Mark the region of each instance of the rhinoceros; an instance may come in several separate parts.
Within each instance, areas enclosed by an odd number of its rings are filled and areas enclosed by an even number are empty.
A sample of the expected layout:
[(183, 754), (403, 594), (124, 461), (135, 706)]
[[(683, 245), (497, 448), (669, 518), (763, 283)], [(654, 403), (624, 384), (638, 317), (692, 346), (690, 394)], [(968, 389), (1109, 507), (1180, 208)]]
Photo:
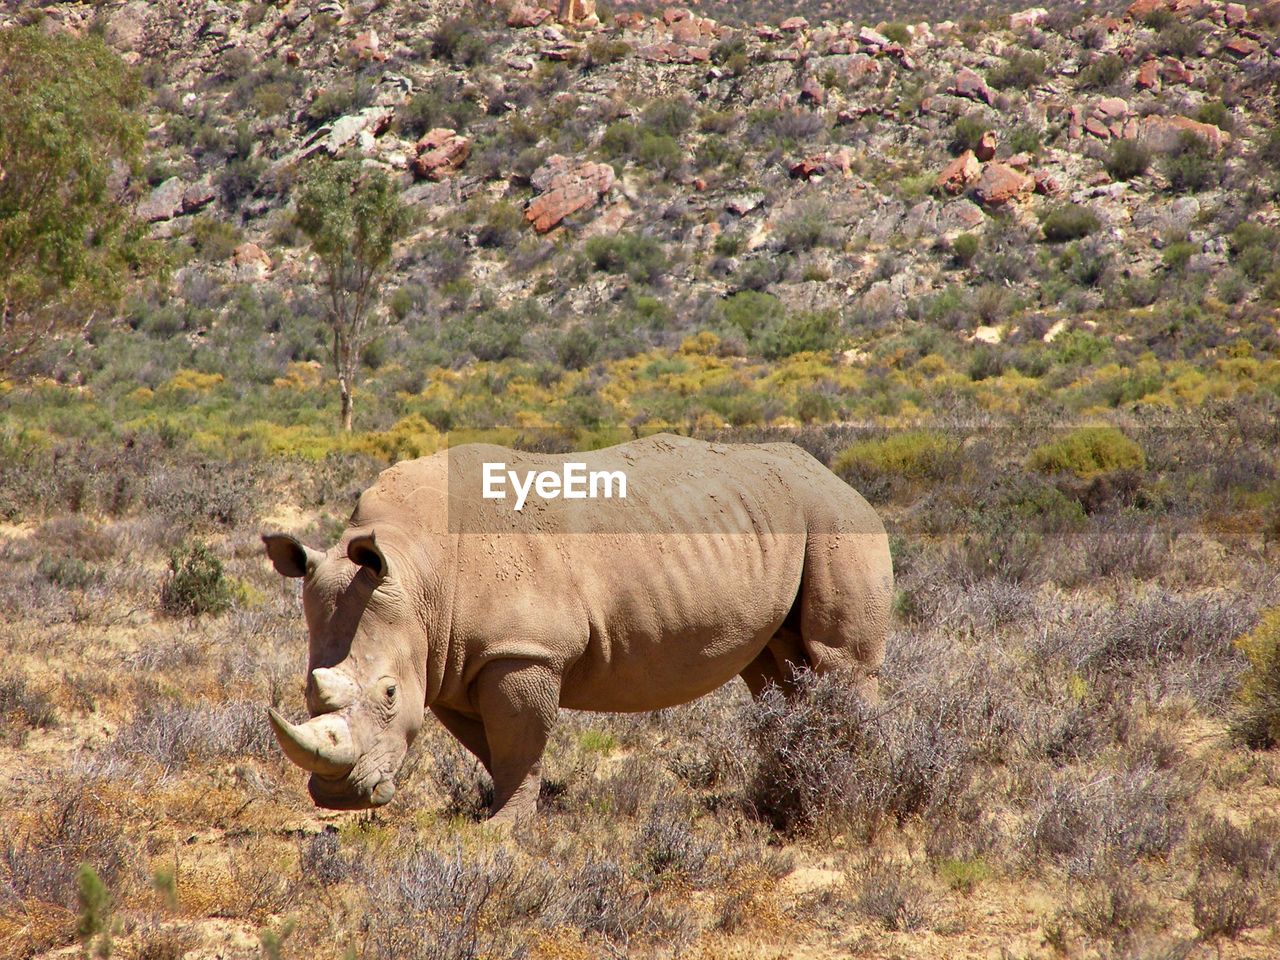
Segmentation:
[[(492, 817), (513, 822), (535, 812), (542, 754), (559, 708), (612, 712), (649, 711), (687, 703), (740, 676), (756, 697), (772, 682), (788, 689), (798, 668), (843, 672), (865, 697), (875, 699), (890, 617), (894, 575), (882, 521), (862, 497), (801, 449), (791, 444), (728, 445), (661, 434), (590, 453), (547, 456), (477, 443), (389, 467), (361, 497), (338, 544), (321, 553), (282, 533), (263, 536), (267, 554), (280, 575), (303, 579), (302, 601), (310, 639), (305, 701), (312, 719), (294, 724), (272, 709), (268, 716), (285, 755), (309, 773), (309, 795), (323, 808), (359, 809), (383, 805), (393, 799), (396, 775), (429, 710), (482, 763), (493, 779)], [(558, 484), (524, 481), (526, 500), (497, 497), (503, 478), (562, 473), (580, 480), (587, 474), (626, 480), (591, 497), (554, 496)], [(587, 488), (570, 482), (560, 492)]]

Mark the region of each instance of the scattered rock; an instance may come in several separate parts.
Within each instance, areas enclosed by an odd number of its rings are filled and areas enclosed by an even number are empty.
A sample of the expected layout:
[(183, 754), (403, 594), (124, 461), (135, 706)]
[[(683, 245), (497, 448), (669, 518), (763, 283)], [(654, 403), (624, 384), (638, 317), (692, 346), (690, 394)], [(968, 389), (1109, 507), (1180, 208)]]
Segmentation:
[(538, 27), (553, 16), (552, 11), (543, 7), (517, 0), (508, 13), (507, 26), (515, 28), (531, 28)]
[(1199, 137), (1217, 152), (1231, 142), (1231, 135), (1214, 125), (1198, 122), (1182, 116), (1165, 117), (1152, 115), (1143, 119), (1136, 134), (1152, 151), (1165, 153), (1179, 149), (1183, 135), (1190, 132)]
[(801, 16), (794, 16), (783, 20), (779, 25), (780, 31), (793, 33), (803, 31), (807, 29), (809, 25), (808, 20)]
[(147, 199), (138, 204), (136, 214), (139, 219), (149, 223), (172, 219), (182, 211), (183, 199), (187, 186), (179, 177), (171, 177), (154, 188)]
[(1139, 69), (1135, 84), (1139, 90), (1150, 90), (1158, 92), (1161, 86), (1160, 63), (1153, 59), (1144, 62)]
[(1226, 3), (1224, 13), (1224, 21), (1226, 25), (1234, 27), (1245, 23), (1247, 19), (1247, 9), (1243, 4), (1237, 3)]
[(561, 0), (558, 18), (560, 23), (576, 29), (591, 29), (599, 26), (600, 22), (596, 9), (596, 0)]
[(298, 153), (298, 158), (303, 158), (322, 150), (332, 155), (337, 155), (345, 147), (366, 131), (372, 136), (376, 136), (384, 132), (390, 124), (394, 114), (392, 108), (376, 106), (367, 108), (355, 114), (344, 116), (327, 125), (320, 127), (303, 146)]
[(1020, 32), (1038, 26), (1048, 18), (1049, 14), (1048, 10), (1042, 7), (1034, 7), (1010, 15), (1009, 22), (1010, 29), (1016, 32)]
[(960, 68), (947, 92), (957, 96), (979, 101), (990, 105), (993, 99), (992, 92), (980, 75), (968, 68)]
[(819, 107), (825, 102), (826, 96), (825, 90), (815, 77), (807, 76), (802, 84), (799, 97), (801, 102), (808, 103)]
[(869, 27), (864, 26), (860, 30), (857, 37), (860, 43), (873, 47), (878, 48), (888, 47), (891, 43), (888, 37), (881, 33)]
[(994, 159), (997, 148), (997, 136), (994, 130), (987, 130), (982, 135), (974, 150), (977, 160), (984, 162), (990, 161)]
[(470, 139), (459, 135), (451, 128), (436, 128), (424, 135), (416, 144), (416, 155), (410, 162), (410, 166), (416, 176), (424, 179), (441, 180), (457, 172), (464, 165), (470, 154), (472, 143)]
[(183, 191), (181, 199), (181, 212), (185, 215), (194, 213), (211, 203), (217, 197), (217, 191), (209, 179), (205, 178), (189, 186)]
[(1182, 84), (1190, 84), (1194, 78), (1190, 69), (1179, 59), (1172, 57), (1167, 57), (1162, 61), (1161, 74), (1162, 80), (1166, 83), (1173, 85)]
[(767, 197), (763, 190), (745, 193), (735, 194), (727, 198), (724, 205), (726, 210), (736, 216), (741, 217), (759, 208)]
[(257, 244), (250, 242), (244, 242), (236, 247), (233, 254), (233, 262), (236, 279), (240, 282), (252, 282), (264, 279), (271, 269), (271, 259)]
[(973, 150), (967, 150), (945, 166), (935, 181), (936, 188), (949, 195), (958, 195), (979, 179), (982, 168)]
[(1258, 43), (1248, 37), (1235, 37), (1226, 43), (1223, 48), (1225, 52), (1235, 57), (1242, 59), (1261, 52), (1262, 48)]
[(1033, 179), (1005, 164), (996, 161), (985, 165), (974, 191), (976, 197), (983, 206), (990, 208), (1000, 207), (1033, 190), (1035, 185)]
[(380, 39), (376, 30), (371, 29), (357, 35), (350, 45), (349, 50), (350, 54), (360, 60), (379, 62), (383, 62), (389, 59), (389, 55), (385, 52), (380, 50)]
[(850, 158), (848, 152), (843, 149), (834, 153), (825, 153), (811, 155), (791, 165), (788, 171), (791, 178), (796, 179), (811, 180), (836, 172), (841, 172), (846, 178), (850, 176)]
[(549, 158), (531, 177), (531, 183), (539, 193), (526, 208), (525, 217), (539, 233), (546, 233), (561, 223), (565, 218), (578, 211), (594, 206), (613, 186), (615, 179), (613, 168), (606, 163), (576, 162), (559, 154)]
[(1054, 195), (1060, 192), (1061, 186), (1057, 178), (1049, 171), (1045, 169), (1038, 169), (1032, 173), (1035, 193), (1042, 195)]

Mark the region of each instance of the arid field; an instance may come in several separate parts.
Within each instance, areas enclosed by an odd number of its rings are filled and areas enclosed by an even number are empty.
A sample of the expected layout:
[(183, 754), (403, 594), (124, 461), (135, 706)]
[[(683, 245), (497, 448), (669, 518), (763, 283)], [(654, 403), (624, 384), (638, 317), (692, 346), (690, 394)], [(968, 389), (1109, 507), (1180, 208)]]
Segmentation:
[[(950, 11), (903, 3), (610, 4), (415, 0), (0, 4), (0, 958), (423, 960), (683, 958), (750, 960), (1229, 960), (1280, 957), (1280, 26), (1280, 5), (1146, 0), (1123, 6), (960, 4)], [(297, 585), (271, 569), (260, 535), (282, 531), (317, 549), (335, 544), (361, 492), (389, 465), (474, 440), (551, 453), (591, 450), (661, 432), (737, 442), (794, 441), (865, 496), (889, 528), (897, 588), (878, 705), (861, 702), (838, 674), (798, 677), (798, 693), (751, 699), (741, 680), (674, 710), (622, 715), (563, 712), (547, 751), (538, 818), (507, 831), (483, 820), (493, 788), (481, 766), (428, 715), (387, 807), (350, 814), (319, 810), (272, 735), (266, 708), (302, 720), (308, 642)]]

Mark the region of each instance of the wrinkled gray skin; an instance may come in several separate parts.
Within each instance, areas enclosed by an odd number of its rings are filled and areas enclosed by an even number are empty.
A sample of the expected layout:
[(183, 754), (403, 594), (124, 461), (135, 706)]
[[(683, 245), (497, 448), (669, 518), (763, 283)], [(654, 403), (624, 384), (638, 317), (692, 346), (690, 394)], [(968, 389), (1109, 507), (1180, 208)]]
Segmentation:
[[(587, 454), (532, 455), (486, 445), (464, 446), (390, 468), (361, 498), (339, 543), (322, 553), (280, 533), (263, 537), (273, 566), (284, 576), (303, 578), (303, 604), (311, 642), (306, 701), (312, 720), (294, 726), (271, 710), (270, 721), (287, 756), (312, 774), (308, 788), (317, 804), (337, 810), (385, 805), (395, 793), (394, 778), (429, 709), (484, 765), (494, 780), (493, 818), (513, 821), (535, 812), (543, 750), (559, 707), (616, 712), (655, 710), (692, 701), (740, 675), (757, 697), (770, 682), (787, 688), (794, 667), (844, 672), (864, 696), (875, 699), (892, 598), (892, 568), (884, 526), (863, 498), (792, 444), (719, 445), (662, 435)], [(480, 498), (480, 464), (505, 462), (510, 470), (556, 469), (565, 461), (586, 463), (589, 470), (624, 470), (629, 478), (627, 500), (542, 500), (533, 495), (519, 514), (507, 502)]]

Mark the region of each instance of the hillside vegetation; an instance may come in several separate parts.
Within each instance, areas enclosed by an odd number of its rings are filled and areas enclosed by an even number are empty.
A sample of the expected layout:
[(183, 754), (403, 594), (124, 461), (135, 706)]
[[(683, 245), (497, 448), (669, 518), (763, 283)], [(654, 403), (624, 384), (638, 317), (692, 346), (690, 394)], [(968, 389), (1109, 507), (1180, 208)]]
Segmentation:
[[(16, 360), (0, 387), (0, 782), (0, 954), (18, 957), (105, 953), (141, 957), (988, 957), (1267, 957), (1276, 955), (1280, 879), (1280, 590), (1275, 541), (1280, 538), (1280, 103), (1280, 7), (1138, 1), (1127, 13), (949, 11), (956, 24), (907, 25), (920, 14), (768, 7), (672, 9), (601, 5), (601, 27), (558, 25), (531, 6), (424, 2), (162, 3), (5, 5), (0, 29), (102, 40), (144, 83), (145, 160), (132, 175), (117, 164), (110, 187), (145, 228), (116, 290), (59, 289), (56, 330)], [(319, 812), (269, 736), (263, 705), (301, 716), (306, 637), (295, 588), (272, 573), (257, 536), (269, 528), (327, 547), (381, 467), (472, 439), (567, 451), (664, 430), (736, 441), (793, 439), (867, 496), (890, 527), (899, 584), (880, 707), (868, 708), (831, 680), (807, 679), (801, 697), (752, 703), (736, 684), (681, 709), (628, 717), (566, 713), (550, 749), (540, 820), (506, 837), (479, 821), (489, 784), (461, 748), (429, 720), (390, 807), (367, 815)], [(341, 431), (321, 272), (294, 212), (306, 176), (340, 158), (386, 172), (413, 220), (395, 247), (360, 365), (352, 432)]]

